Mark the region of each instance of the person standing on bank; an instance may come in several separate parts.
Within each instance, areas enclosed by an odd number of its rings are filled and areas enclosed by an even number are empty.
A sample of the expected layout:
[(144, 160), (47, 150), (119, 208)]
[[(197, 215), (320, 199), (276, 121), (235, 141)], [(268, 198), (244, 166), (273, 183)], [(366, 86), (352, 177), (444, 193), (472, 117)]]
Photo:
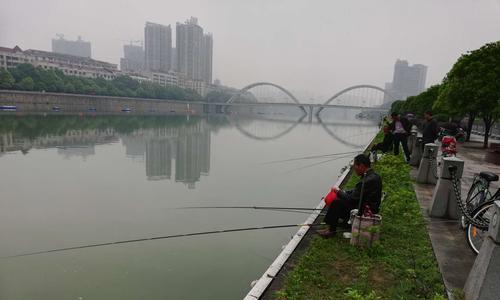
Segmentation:
[(399, 145), (401, 142), (407, 163), (410, 159), (410, 152), (408, 148), (407, 138), (411, 130), (411, 125), (408, 119), (404, 117), (400, 117), (398, 113), (393, 112), (391, 115), (393, 121), (390, 125), (390, 128), (393, 133), (394, 137), (394, 154), (399, 156)]
[(433, 119), (433, 116), (431, 111), (425, 111), (424, 116), (425, 122), (423, 128), (423, 136), (422, 138), (423, 140), (422, 149), (426, 143), (434, 143), (435, 141), (438, 137), (439, 129), (436, 120)]
[[(366, 204), (373, 213), (378, 213), (382, 195), (382, 180), (380, 176), (371, 169), (371, 163), (369, 158), (363, 154), (359, 154), (354, 159), (354, 164), (353, 168), (355, 172), (361, 179), (352, 190), (345, 191), (340, 190), (336, 187), (333, 188), (337, 196), (335, 200), (331, 203), (324, 220), (328, 227), (327, 229), (317, 231), (321, 236), (327, 238), (335, 236), (339, 220), (339, 217), (343, 219), (342, 227), (347, 228), (351, 210), (360, 207), (364, 208)], [(363, 202), (359, 205), (360, 198)], [(357, 213), (361, 214), (362, 209)]]

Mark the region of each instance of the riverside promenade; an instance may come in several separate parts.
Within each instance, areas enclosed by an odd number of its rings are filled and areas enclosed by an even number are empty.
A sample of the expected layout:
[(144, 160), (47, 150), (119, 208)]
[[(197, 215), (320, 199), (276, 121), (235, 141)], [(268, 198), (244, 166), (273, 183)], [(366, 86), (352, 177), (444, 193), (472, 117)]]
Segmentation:
[[(465, 231), (460, 228), (459, 221), (448, 220), (436, 218), (430, 218), (428, 211), (434, 191), (435, 185), (414, 183), (415, 191), (424, 217), (427, 222), (427, 227), (435, 255), (450, 299), (455, 299), (463, 288), (476, 257), (466, 240)], [(482, 171), (489, 171), (500, 175), (500, 165), (485, 161), (487, 156), (496, 155), (500, 156), (500, 154), (491, 154), (491, 149), (486, 149), (482, 148), (482, 138), (478, 136), (472, 136), (471, 141), (462, 144), (458, 144), (458, 152), (457, 157), (464, 161), (464, 170), (461, 184), (462, 198), (466, 197), (468, 191), (473, 181), (474, 175)], [(490, 189), (493, 191), (499, 188), (499, 182), (492, 182)], [(412, 179), (416, 178), (418, 168), (414, 167), (411, 172)], [(438, 168), (438, 174), (442, 171)]]

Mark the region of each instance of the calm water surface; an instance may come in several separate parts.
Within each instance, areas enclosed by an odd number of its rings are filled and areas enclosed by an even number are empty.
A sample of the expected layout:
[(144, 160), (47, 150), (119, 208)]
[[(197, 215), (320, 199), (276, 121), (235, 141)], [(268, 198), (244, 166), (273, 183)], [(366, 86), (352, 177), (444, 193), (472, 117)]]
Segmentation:
[[(327, 125), (292, 122), (300, 119), (275, 114), (272, 121), (262, 114), (259, 119), (233, 118), (140, 117), (131, 115), (110, 117), (32, 116), (0, 116), (0, 257), (57, 248), (154, 236), (243, 227), (301, 223), (307, 218), (307, 214), (259, 210), (199, 209), (176, 209), (187, 206), (228, 205), (315, 206), (340, 174), (340, 170), (354, 155), (340, 156), (335, 160), (325, 161), (333, 157), (265, 164), (271, 161), (314, 155), (353, 151), (362, 148), (378, 130), (371, 121), (354, 119), (354, 115), (325, 113)], [(298, 228), (220, 234), (125, 244), (5, 259), (0, 259), (0, 299), (240, 299), (249, 291), (251, 281), (258, 279)]]

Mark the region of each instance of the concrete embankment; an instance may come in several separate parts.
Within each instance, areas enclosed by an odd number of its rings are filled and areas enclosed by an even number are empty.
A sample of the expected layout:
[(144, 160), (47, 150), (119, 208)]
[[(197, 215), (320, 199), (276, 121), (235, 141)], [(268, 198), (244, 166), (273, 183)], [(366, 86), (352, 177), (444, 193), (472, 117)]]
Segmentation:
[(142, 114), (183, 114), (187, 113), (194, 114), (200, 114), (214, 112), (218, 111), (215, 105), (211, 105), (201, 102), (195, 102), (171, 100), (150, 99), (119, 97), (87, 95), (75, 94), (51, 93), (18, 91), (0, 90), (0, 106), (16, 106), (16, 112), (25, 113), (50, 113), (54, 112), (69, 113), (95, 112), (96, 113), (113, 114), (127, 112)]

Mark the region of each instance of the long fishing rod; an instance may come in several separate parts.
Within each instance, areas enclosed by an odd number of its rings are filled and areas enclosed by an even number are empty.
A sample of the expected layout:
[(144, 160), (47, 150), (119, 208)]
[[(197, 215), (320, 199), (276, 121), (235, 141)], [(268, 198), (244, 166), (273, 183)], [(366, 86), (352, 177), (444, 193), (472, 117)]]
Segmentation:
[(322, 223), (312, 224), (305, 223), (303, 224), (294, 224), (278, 225), (264, 226), (252, 227), (240, 228), (217, 230), (191, 233), (160, 236), (134, 239), (111, 242), (99, 243), (55, 249), (32, 252), (8, 256), (0, 257), (0, 259), (14, 258), (19, 257), (37, 255), (50, 253), (67, 251), (81, 249), (98, 247), (132, 243), (158, 240), (175, 238), (207, 235), (224, 233), (237, 232), (283, 228), (297, 227), (310, 226), (308, 227), (319, 226), (326, 224)]
[(246, 209), (267, 210), (299, 210), (312, 211), (323, 210), (321, 209), (316, 208), (298, 207), (287, 207), (267, 206), (192, 206), (188, 207), (179, 207), (175, 209)]
[(362, 150), (350, 151), (351, 152), (336, 153), (320, 155), (309, 156), (293, 158), (289, 159), (281, 160), (270, 161), (262, 163), (264, 165), (278, 163), (294, 161), (301, 160), (311, 159), (327, 157), (335, 156), (340, 155), (350, 154), (362, 152), (364, 150), (360, 149)]
[(292, 172), (297, 171), (308, 168), (326, 163), (332, 161), (344, 158), (350, 157), (352, 155), (345, 155), (347, 156), (342, 156), (333, 158), (331, 159), (325, 160), (315, 163), (307, 165), (297, 168), (285, 172), (282, 174), (287, 174)]

